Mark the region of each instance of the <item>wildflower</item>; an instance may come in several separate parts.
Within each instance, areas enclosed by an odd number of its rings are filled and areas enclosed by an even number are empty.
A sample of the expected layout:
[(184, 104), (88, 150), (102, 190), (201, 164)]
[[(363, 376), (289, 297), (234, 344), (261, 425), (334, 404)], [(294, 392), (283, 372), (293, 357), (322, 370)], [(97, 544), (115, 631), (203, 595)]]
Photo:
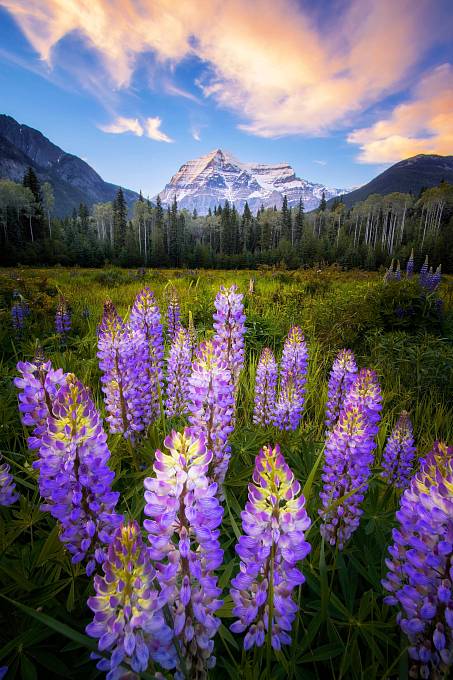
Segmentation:
[(25, 320), (29, 315), (29, 308), (27, 304), (22, 300), (13, 303), (11, 310), (11, 317), (12, 325), (15, 331), (19, 334), (24, 330), (25, 324)]
[(52, 411), (47, 420), (47, 428), (42, 437), (38, 460), (32, 465), (39, 470), (39, 490), (45, 502), (41, 508), (60, 522), (60, 539), (71, 553), (73, 564), (88, 559), (86, 569), (88, 576), (94, 571), (96, 562), (101, 563), (105, 558), (105, 546), (110, 542), (112, 532), (122, 519), (114, 512), (119, 494), (110, 490), (115, 474), (107, 467), (110, 455), (100, 417), (87, 390), (72, 374), (67, 374), (65, 383), (58, 391), (52, 405)]
[(181, 315), (179, 302), (176, 291), (173, 287), (170, 293), (170, 298), (167, 313), (167, 324), (168, 334), (170, 342), (173, 342), (176, 338), (179, 331), (181, 327), (181, 322), (180, 317)]
[(413, 477), (409, 487), (404, 491), (396, 518), (399, 524), (393, 531), (393, 544), (389, 549), (390, 557), (386, 561), (389, 571), (382, 582), (384, 589), (390, 593), (384, 600), (385, 604), (398, 606), (397, 622), (410, 641), (409, 654), (412, 663), (410, 678), (446, 678), (453, 663), (453, 568), (453, 448), (443, 443), (435, 442), (433, 449), (421, 465), (420, 471)]
[(145, 513), (150, 519), (145, 520), (144, 527), (148, 531), (150, 544), (149, 553), (155, 565), (162, 596), (168, 602), (174, 627), (174, 634), (180, 645), (181, 656), (185, 661), (188, 677), (207, 678), (207, 668), (212, 668), (215, 664), (213, 639), (220, 625), (220, 619), (214, 615), (223, 603), (218, 599), (222, 591), (217, 586), (216, 569), (222, 564), (223, 554), (219, 541), (219, 529), (224, 511), (216, 496), (218, 486), (208, 478), (208, 472), (213, 456), (212, 451), (207, 450), (203, 437), (188, 428), (182, 434), (174, 432), (164, 440), (168, 452), (156, 451), (153, 469), (156, 477), (145, 479)]
[(69, 308), (67, 302), (63, 296), (61, 296), (57, 308), (55, 318), (55, 330), (58, 335), (64, 337), (70, 332), (71, 328), (71, 317)]
[(197, 332), (194, 323), (193, 319), (193, 315), (191, 311), (189, 311), (188, 328), (188, 332), (191, 351), (191, 358), (192, 360), (197, 346)]
[(151, 563), (148, 551), (144, 546), (137, 521), (119, 526), (116, 530), (102, 566), (104, 574), (93, 577), (96, 594), (88, 599), (88, 605), (94, 613), (94, 619), (86, 628), (87, 634), (98, 640), (98, 649), (104, 656), (93, 653), (91, 658), (98, 659), (97, 668), (108, 673), (107, 680), (119, 680), (128, 676), (130, 670), (138, 673), (146, 671), (151, 659), (157, 662), (165, 669), (172, 669), (176, 664), (175, 650), (172, 646), (172, 632), (165, 622), (162, 610), (163, 602), (156, 587), (155, 571)]
[(399, 260), (398, 259), (396, 269), (394, 273), (394, 280), (399, 281), (401, 280), (401, 269)]
[(275, 409), (278, 368), (274, 355), (270, 348), (265, 347), (262, 351), (257, 368), (256, 374), (255, 391), (255, 403), (253, 419), (254, 423), (260, 425), (271, 425)]
[(213, 316), (214, 320), (215, 338), (225, 361), (230, 372), (235, 391), (235, 397), (237, 392), (240, 374), (244, 363), (244, 336), (246, 331), (245, 324), (246, 317), (244, 313), (243, 296), (244, 295), (237, 293), (237, 285), (233, 285), (228, 289), (222, 286), (214, 301), (216, 312)]
[(163, 387), (164, 342), (160, 311), (155, 299), (154, 294), (149, 288), (144, 288), (136, 297), (130, 316), (130, 327), (135, 332), (140, 331), (144, 334), (147, 351), (147, 366), (149, 389), (151, 404), (149, 414), (149, 422), (156, 420), (160, 414), (160, 400), (159, 395)]
[(191, 373), (191, 347), (188, 332), (181, 326), (172, 343), (167, 361), (167, 397), (165, 405), (165, 409), (167, 417), (180, 416), (188, 412), (189, 400), (189, 380)]
[(286, 463), (278, 445), (264, 447), (256, 458), (253, 479), (248, 488), (248, 501), (241, 516), (244, 535), (239, 538), (236, 549), (241, 561), (239, 574), (232, 580), (231, 595), (234, 603), (233, 614), (239, 618), (230, 628), (235, 633), (246, 632), (243, 647), (247, 650), (254, 646), (262, 646), (265, 640), (266, 632), (270, 633), (272, 646), (275, 650), (280, 650), (282, 644), (291, 644), (291, 627), (298, 609), (292, 597), (292, 591), (306, 580), (297, 565), (310, 552), (311, 546), (305, 539), (305, 532), (309, 529), (311, 522), (306, 512), (304, 496), (300, 492), (300, 485)]
[(208, 450), (213, 454), (210, 472), (214, 481), (220, 485), (224, 481), (230, 458), (230, 448), (227, 442), (228, 437), (233, 430), (232, 423), (234, 402), (233, 389), (230, 372), (224, 359), (224, 355), (217, 342), (214, 340), (203, 343), (200, 347), (192, 365), (192, 371), (189, 381), (189, 421), (194, 431), (204, 436)]
[(283, 430), (294, 430), (299, 426), (304, 405), (305, 386), (307, 378), (308, 352), (304, 336), (299, 326), (293, 326), (290, 330), (286, 339), (281, 360), (279, 392), (274, 415), (274, 425)]
[(378, 433), (378, 425), (381, 417), (380, 413), (382, 409), (382, 396), (380, 386), (375, 372), (369, 369), (365, 368), (360, 370), (356, 377), (347, 394), (344, 404), (345, 409), (352, 405), (360, 405), (364, 411), (374, 436)]
[(0, 454), (0, 506), (7, 506), (11, 505), (17, 501), (20, 495), (15, 490), (16, 486), (10, 473), (10, 466), (6, 463), (1, 463), (2, 457)]
[(46, 432), (47, 419), (52, 413), (52, 405), (56, 395), (60, 388), (66, 381), (66, 376), (62, 369), (53, 369), (50, 361), (46, 361), (39, 348), (32, 362), (18, 362), (17, 367), (22, 376), (14, 379), (14, 384), (20, 391), (18, 395), (21, 420), (23, 425), (32, 428), (32, 436), (28, 437), (27, 443), (30, 449), (36, 449), (40, 447), (42, 435)]
[(413, 275), (414, 271), (414, 252), (412, 248), (411, 253), (406, 265), (406, 277), (410, 279)]
[(394, 280), (395, 276), (394, 269), (394, 260), (393, 258), (389, 267), (386, 271), (384, 277), (384, 282), (388, 282)]
[(323, 507), (318, 511), (323, 521), (320, 530), (321, 534), (332, 546), (337, 545), (340, 551), (357, 528), (363, 511), (360, 507), (367, 489), (373, 460), (373, 453), (376, 446), (374, 439), (374, 430), (367, 417), (366, 410), (359, 404), (353, 403), (344, 407), (334, 428), (328, 433), (325, 449), (325, 461), (322, 475), (323, 487), (320, 496)]
[(103, 373), (101, 380), (108, 415), (106, 419), (112, 433), (122, 433), (125, 438), (133, 441), (145, 428), (149, 424), (152, 401), (152, 392), (149, 378), (147, 349), (145, 335), (139, 328), (129, 327), (125, 324), (110, 301), (106, 301), (102, 320), (98, 332), (98, 349), (99, 367)]
[(382, 476), (386, 479), (388, 483), (393, 484), (398, 488), (403, 489), (407, 487), (409, 483), (416, 450), (414, 445), (414, 441), (411, 421), (407, 412), (403, 410), (389, 438), (384, 452), (382, 464), (383, 470)]
[(425, 259), (424, 263), (421, 268), (419, 274), (419, 283), (422, 288), (425, 288), (427, 284), (428, 278), (428, 254)]
[(326, 410), (326, 418), (325, 422), (328, 429), (337, 422), (339, 416), (347, 394), (349, 390), (356, 378), (358, 371), (354, 355), (351, 350), (344, 349), (339, 352), (333, 364), (329, 379), (328, 388), (328, 400)]

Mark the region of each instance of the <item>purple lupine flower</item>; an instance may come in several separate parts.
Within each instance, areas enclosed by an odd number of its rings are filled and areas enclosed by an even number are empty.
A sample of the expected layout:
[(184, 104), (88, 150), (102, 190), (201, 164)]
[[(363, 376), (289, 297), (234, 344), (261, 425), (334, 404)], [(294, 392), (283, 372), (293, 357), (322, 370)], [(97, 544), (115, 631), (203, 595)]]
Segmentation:
[(237, 393), (240, 375), (244, 362), (244, 337), (246, 330), (245, 323), (246, 317), (244, 313), (243, 295), (237, 292), (237, 286), (233, 285), (229, 288), (221, 287), (215, 299), (214, 304), (217, 311), (213, 314), (215, 334), (215, 338), (227, 364), (235, 390), (235, 399)]
[(394, 543), (389, 549), (390, 557), (385, 561), (389, 570), (381, 585), (390, 593), (384, 600), (385, 604), (398, 606), (397, 622), (409, 640), (409, 656), (412, 663), (410, 678), (447, 678), (453, 662), (453, 448), (443, 443), (436, 442), (432, 451), (421, 464), (421, 468), (401, 497), (400, 509), (396, 514), (398, 525), (392, 532)]
[(20, 416), (23, 425), (32, 428), (32, 434), (27, 441), (29, 449), (39, 449), (43, 435), (46, 431), (47, 419), (52, 413), (52, 404), (60, 388), (66, 381), (66, 375), (62, 369), (53, 369), (50, 361), (46, 361), (39, 348), (32, 362), (18, 362), (17, 367), (22, 376), (14, 379), (14, 384), (20, 391), (18, 395)]
[(191, 311), (189, 311), (188, 328), (189, 339), (191, 351), (191, 359), (193, 359), (196, 350), (197, 344), (197, 331), (195, 327), (193, 319), (193, 315)]
[(0, 454), (0, 506), (9, 506), (15, 503), (19, 498), (19, 494), (15, 490), (16, 486), (10, 473), (10, 466), (6, 462), (1, 464), (2, 458)]
[(328, 429), (336, 424), (343, 406), (346, 396), (350, 388), (356, 379), (358, 370), (353, 352), (348, 349), (343, 349), (338, 354), (334, 362), (330, 373), (328, 385), (328, 399), (326, 409), (326, 417), (325, 423)]
[[(127, 677), (137, 677), (135, 673), (146, 672), (151, 659), (166, 669), (174, 668), (176, 664), (176, 652), (172, 644), (172, 632), (165, 621), (162, 608), (165, 603), (156, 588), (157, 584), (156, 575), (149, 556), (149, 552), (143, 543), (138, 522), (120, 525), (116, 530), (102, 566), (104, 575), (95, 575), (94, 580), (95, 595), (88, 598), (88, 605), (94, 613), (94, 619), (86, 628), (87, 634), (99, 640), (98, 647), (103, 656), (93, 653), (92, 658), (98, 660), (97, 669), (107, 672), (108, 680), (120, 680)], [(134, 675), (129, 674), (132, 669)]]
[(304, 336), (299, 326), (293, 326), (290, 330), (284, 345), (280, 369), (279, 392), (274, 415), (274, 423), (280, 430), (295, 430), (299, 426), (304, 405), (305, 386), (307, 378), (308, 352)]
[(11, 319), (12, 325), (14, 330), (19, 334), (23, 331), (25, 323), (26, 314), (25, 312), (24, 305), (21, 301), (19, 302), (14, 302), (11, 308)]
[(388, 282), (394, 280), (394, 259), (392, 259), (389, 267), (386, 271), (384, 277), (384, 282)]
[(146, 286), (136, 297), (130, 314), (129, 325), (135, 331), (140, 331), (144, 333), (148, 355), (148, 380), (150, 393), (151, 405), (149, 412), (149, 423), (154, 422), (160, 415), (160, 394), (163, 388), (164, 342), (163, 330), (160, 311), (155, 299), (154, 293)]
[(69, 308), (66, 299), (61, 295), (57, 308), (55, 318), (55, 329), (56, 333), (62, 337), (64, 337), (70, 332), (71, 328), (71, 317)]
[(47, 419), (46, 433), (42, 435), (39, 457), (32, 465), (39, 470), (39, 491), (45, 501), (41, 510), (48, 511), (60, 522), (60, 539), (71, 553), (73, 564), (87, 559), (86, 571), (89, 576), (95, 570), (96, 562), (101, 563), (105, 560), (105, 547), (111, 541), (112, 533), (122, 519), (114, 511), (119, 495), (111, 490), (114, 474), (107, 465), (110, 455), (100, 417), (86, 388), (71, 374), (67, 374), (65, 383), (59, 390), (52, 404), (52, 413)]
[(413, 275), (414, 271), (414, 252), (412, 248), (411, 253), (406, 265), (406, 277), (410, 279)]
[(440, 263), (433, 274), (431, 281), (431, 291), (434, 292), (438, 287), (440, 283), (441, 279), (441, 266)]
[(172, 343), (167, 361), (167, 398), (165, 404), (165, 410), (167, 417), (181, 416), (188, 412), (189, 406), (189, 380), (191, 373), (191, 347), (188, 332), (181, 326), (175, 338)]
[(411, 422), (407, 412), (403, 410), (388, 440), (383, 456), (382, 465), (383, 469), (382, 476), (390, 484), (394, 485), (400, 489), (404, 489), (409, 485), (416, 450), (414, 444), (413, 431)]
[(208, 478), (208, 471), (214, 454), (206, 448), (204, 438), (188, 428), (182, 434), (174, 432), (164, 440), (168, 453), (156, 450), (154, 468), (155, 478), (145, 478), (145, 513), (150, 519), (144, 520), (144, 527), (148, 531), (150, 544), (149, 553), (155, 565), (163, 599), (168, 602), (174, 627), (174, 634), (180, 646), (181, 657), (184, 658), (188, 677), (207, 678), (207, 668), (212, 668), (215, 664), (213, 639), (220, 625), (220, 620), (215, 614), (222, 604), (215, 570), (222, 564), (223, 554), (219, 540), (223, 509), (217, 497), (217, 485)]
[(363, 511), (360, 507), (367, 489), (376, 445), (374, 439), (375, 431), (369, 420), (365, 409), (360, 405), (352, 403), (351, 405), (345, 405), (335, 426), (328, 434), (325, 447), (325, 461), (322, 475), (323, 485), (320, 497), (323, 506), (319, 511), (322, 521), (320, 532), (323, 538), (332, 546), (336, 545), (340, 551), (357, 528)]
[(345, 409), (353, 405), (358, 405), (362, 407), (372, 430), (374, 436), (378, 433), (378, 425), (380, 420), (382, 407), (382, 397), (381, 390), (376, 373), (372, 369), (363, 368), (358, 373), (346, 396), (344, 404)]
[(266, 633), (270, 633), (272, 648), (280, 650), (282, 644), (291, 644), (290, 632), (298, 607), (292, 597), (292, 591), (306, 580), (297, 565), (310, 552), (311, 547), (304, 537), (311, 524), (305, 508), (305, 500), (299, 483), (286, 463), (278, 445), (274, 448), (265, 446), (256, 458), (252, 481), (248, 487), (248, 501), (241, 515), (244, 534), (239, 539), (235, 549), (241, 560), (239, 574), (232, 580), (230, 593), (234, 603), (233, 613), (239, 619), (229, 627), (235, 633), (246, 632), (243, 647), (247, 650), (255, 645), (259, 647), (264, 644)]
[(230, 372), (217, 341), (213, 340), (202, 343), (192, 365), (192, 371), (189, 381), (189, 421), (194, 431), (199, 434), (204, 436), (208, 450), (213, 454), (210, 471), (211, 478), (221, 486), (225, 478), (229, 462), (231, 449), (228, 444), (228, 438), (233, 430), (232, 423), (234, 403), (234, 395)]
[(266, 426), (272, 424), (275, 408), (278, 371), (277, 363), (271, 348), (265, 347), (262, 352), (259, 360), (256, 372), (255, 389), (255, 402), (253, 418), (253, 422), (258, 425)]
[(111, 301), (105, 301), (102, 321), (98, 330), (98, 349), (99, 367), (103, 373), (101, 380), (108, 415), (106, 419), (112, 433), (122, 433), (125, 438), (134, 441), (138, 434), (142, 432), (149, 423), (152, 403), (152, 394), (149, 371), (149, 362), (145, 336), (141, 329), (127, 326), (120, 317)]
[(427, 254), (424, 263), (421, 268), (419, 274), (419, 283), (422, 288), (425, 288), (427, 283), (428, 275), (428, 256)]
[(400, 262), (398, 259), (396, 269), (394, 275), (394, 280), (399, 281), (401, 280), (401, 271)]
[(175, 340), (179, 331), (181, 327), (181, 318), (180, 305), (176, 291), (173, 287), (170, 292), (170, 296), (169, 303), (167, 311), (167, 324), (168, 336), (171, 343)]

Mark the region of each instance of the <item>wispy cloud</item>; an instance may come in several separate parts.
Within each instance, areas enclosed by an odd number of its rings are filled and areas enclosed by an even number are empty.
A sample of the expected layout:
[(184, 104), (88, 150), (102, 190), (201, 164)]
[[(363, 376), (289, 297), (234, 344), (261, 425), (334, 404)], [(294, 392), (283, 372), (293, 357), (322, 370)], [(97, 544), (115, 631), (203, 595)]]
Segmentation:
[[(450, 14), (426, 0), (343, 0), (341, 20), (316, 24), (308, 11), (295, 0), (202, 0), (176, 3), (172, 0), (143, 3), (138, 0), (92, 0), (82, 3), (75, 0), (0, 0), (10, 11), (41, 58), (51, 64), (57, 43), (69, 33), (77, 35), (99, 54), (103, 71), (97, 74), (100, 80), (107, 78), (118, 88), (130, 87), (139, 56), (143, 54), (163, 71), (173, 73), (176, 65), (188, 58), (197, 58), (205, 68), (199, 84), (203, 96), (236, 113), (242, 121), (239, 127), (247, 132), (264, 138), (291, 134), (324, 135), (343, 126), (351, 127), (363, 111), (390, 94), (396, 93), (412, 79), (424, 53), (451, 31)], [(191, 99), (191, 93), (170, 84), (167, 92)], [(152, 127), (153, 134), (167, 136), (159, 131)]]
[(319, 164), (317, 165), (325, 166), (327, 165), (327, 161), (323, 160), (314, 160), (314, 163)]
[(170, 143), (174, 141), (168, 135), (163, 132), (160, 128), (162, 122), (160, 117), (148, 117), (145, 122), (145, 126), (146, 135), (153, 140), (163, 142)]
[(420, 153), (449, 154), (453, 153), (453, 64), (443, 64), (424, 76), (416, 87), (410, 100), (406, 103), (396, 106), (388, 117), (380, 120), (370, 127), (355, 130), (347, 137), (350, 143), (359, 145), (360, 149), (358, 160), (363, 163), (390, 163)]
[(155, 141), (170, 143), (174, 141), (165, 133), (160, 129), (162, 122), (161, 117), (149, 117), (141, 121), (137, 118), (130, 118), (118, 116), (111, 123), (103, 125), (98, 125), (99, 129), (106, 133), (117, 134), (121, 134), (129, 132), (140, 137), (144, 135)]

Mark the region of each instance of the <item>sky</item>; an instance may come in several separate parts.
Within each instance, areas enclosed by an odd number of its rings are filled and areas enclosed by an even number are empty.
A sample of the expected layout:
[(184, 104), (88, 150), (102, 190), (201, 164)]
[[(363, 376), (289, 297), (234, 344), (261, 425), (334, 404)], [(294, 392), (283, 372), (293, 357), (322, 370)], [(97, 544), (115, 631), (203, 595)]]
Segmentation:
[(39, 130), (60, 147), (83, 158), (106, 180), (154, 197), (184, 162), (220, 147), (245, 162), (289, 162), (300, 177), (342, 189), (363, 184), (394, 163), (417, 153), (453, 154), (453, 12), (451, 0), (201, 0), (0, 0), (0, 112)]

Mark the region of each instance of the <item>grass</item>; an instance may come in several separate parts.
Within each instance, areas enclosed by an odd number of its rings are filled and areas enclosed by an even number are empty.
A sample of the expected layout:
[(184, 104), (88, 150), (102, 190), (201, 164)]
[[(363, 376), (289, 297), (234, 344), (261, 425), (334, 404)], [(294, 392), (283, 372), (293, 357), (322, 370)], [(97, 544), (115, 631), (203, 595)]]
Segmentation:
[[(453, 385), (452, 299), (446, 295), (443, 322), (434, 315), (430, 299), (419, 304), (420, 292), (413, 282), (385, 286), (379, 273), (343, 272), (333, 268), (323, 271), (291, 272), (149, 271), (144, 274), (115, 269), (93, 270), (74, 269), (4, 270), (0, 273), (0, 347), (3, 354), (0, 373), (0, 447), (6, 461), (10, 463), (22, 500), (11, 509), (0, 508), (0, 608), (6, 622), (0, 629), (0, 665), (9, 665), (8, 678), (96, 678), (99, 674), (89, 656), (94, 644), (83, 632), (90, 618), (85, 602), (93, 587), (80, 566), (71, 564), (59, 541), (54, 520), (40, 510), (36, 471), (32, 468), (33, 454), (26, 449), (26, 432), (18, 419), (16, 393), (12, 384), (17, 360), (30, 359), (39, 343), (55, 366), (74, 372), (91, 389), (97, 406), (103, 410), (96, 354), (96, 328), (107, 296), (126, 315), (139, 289), (148, 284), (165, 310), (170, 285), (177, 289), (185, 324), (191, 310), (200, 340), (212, 334), (213, 299), (220, 285), (237, 283), (244, 296), (247, 316), (246, 365), (241, 377), (236, 428), (231, 438), (233, 455), (227, 479), (222, 541), (226, 556), (219, 577), (225, 596), (220, 614), (223, 622), (216, 640), (217, 667), (210, 675), (217, 678), (321, 680), (407, 678), (406, 643), (395, 623), (395, 611), (383, 605), (380, 581), (385, 572), (384, 559), (400, 497), (380, 479), (378, 463), (374, 469), (359, 529), (341, 554), (324, 544), (319, 533), (318, 512), (328, 374), (335, 354), (343, 347), (353, 348), (359, 365), (376, 369), (383, 389), (384, 407), (375, 461), (379, 462), (385, 442), (402, 408), (411, 412), (419, 454), (427, 452), (435, 439), (453, 440)], [(308, 511), (313, 523), (307, 537), (313, 547), (303, 566), (306, 582), (296, 594), (300, 610), (293, 628), (293, 645), (271, 656), (265, 648), (244, 654), (239, 637), (228, 632), (232, 617), (228, 585), (239, 565), (233, 548), (241, 529), (240, 513), (244, 505), (255, 456), (263, 444), (279, 441), (285, 458), (304, 488)], [(252, 426), (255, 368), (262, 347), (269, 344), (279, 355), (290, 324), (300, 323), (308, 339), (310, 360), (305, 413), (300, 429), (292, 434)], [(135, 452), (143, 469), (134, 471), (128, 449), (120, 436), (110, 434), (111, 465), (116, 474), (115, 488), (121, 492), (121, 509), (131, 518), (143, 521), (143, 478), (150, 474), (155, 449), (161, 446), (166, 431), (184, 426), (182, 419), (156, 422)], [(20, 289), (33, 310), (28, 327), (22, 338), (14, 335), (10, 326), (10, 307), (13, 290)], [(64, 348), (54, 334), (53, 321), (58, 293), (65, 295), (73, 310), (73, 332)], [(400, 304), (416, 311), (407, 322), (394, 313)], [(255, 280), (254, 294), (248, 294), (250, 277)]]

